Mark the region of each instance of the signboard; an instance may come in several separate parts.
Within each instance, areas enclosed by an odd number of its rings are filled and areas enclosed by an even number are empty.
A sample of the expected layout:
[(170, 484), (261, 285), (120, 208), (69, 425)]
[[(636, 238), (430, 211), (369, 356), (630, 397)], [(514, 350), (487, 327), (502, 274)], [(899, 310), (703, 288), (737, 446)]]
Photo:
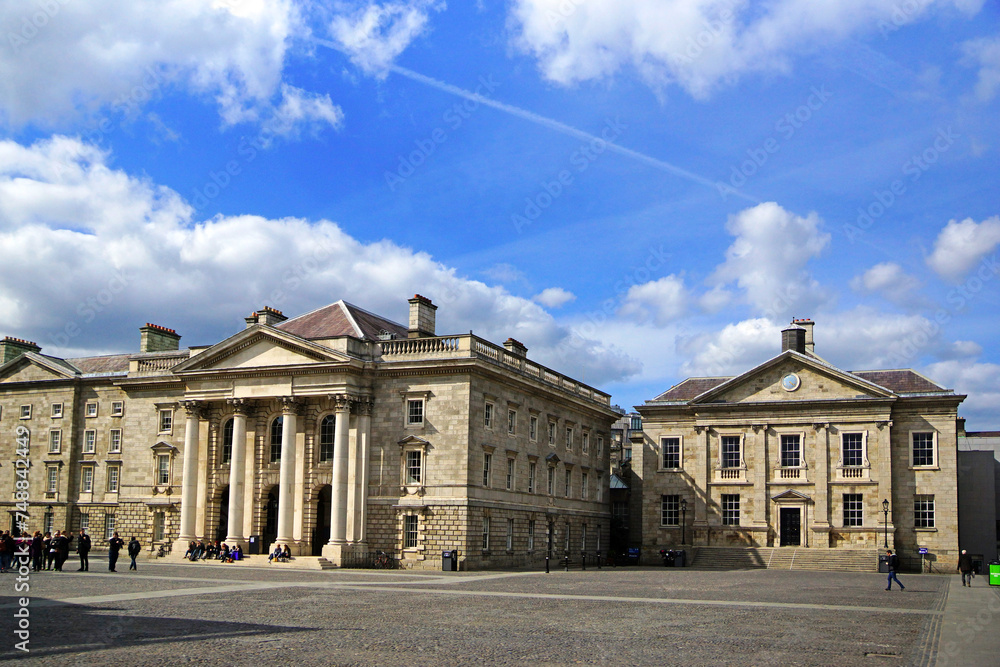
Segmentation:
[(928, 548), (922, 547), (918, 549), (918, 553), (922, 555), (927, 554), (928, 552)]

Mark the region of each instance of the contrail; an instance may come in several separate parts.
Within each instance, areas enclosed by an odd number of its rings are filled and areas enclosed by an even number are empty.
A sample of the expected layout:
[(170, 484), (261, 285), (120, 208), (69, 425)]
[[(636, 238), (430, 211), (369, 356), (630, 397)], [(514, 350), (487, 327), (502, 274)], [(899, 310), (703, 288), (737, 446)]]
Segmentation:
[[(626, 156), (653, 167), (718, 191), (721, 187), (725, 189), (725, 194), (735, 196), (756, 204), (761, 203), (761, 200), (740, 192), (726, 184), (721, 184), (677, 166), (611, 142), (553, 119), (545, 117), (530, 111), (492, 99), (396, 65), (388, 67), (391, 72), (459, 97), (473, 101), (558, 132), (589, 142), (597, 140), (607, 144), (607, 150)], [(316, 43), (346, 54), (344, 50), (335, 43), (314, 37)]]

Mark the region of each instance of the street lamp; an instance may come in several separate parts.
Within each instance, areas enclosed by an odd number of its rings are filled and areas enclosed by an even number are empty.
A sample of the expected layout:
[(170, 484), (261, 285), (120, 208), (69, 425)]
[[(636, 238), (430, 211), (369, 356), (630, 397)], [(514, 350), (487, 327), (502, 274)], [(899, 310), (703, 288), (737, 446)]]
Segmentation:
[(680, 501), (680, 509), (682, 516), (682, 538), (681, 545), (686, 544), (686, 521), (687, 501), (683, 497)]
[(888, 549), (888, 524), (889, 502), (886, 498), (882, 502), (882, 507), (884, 515), (884, 531), (885, 535), (884, 540), (884, 548)]

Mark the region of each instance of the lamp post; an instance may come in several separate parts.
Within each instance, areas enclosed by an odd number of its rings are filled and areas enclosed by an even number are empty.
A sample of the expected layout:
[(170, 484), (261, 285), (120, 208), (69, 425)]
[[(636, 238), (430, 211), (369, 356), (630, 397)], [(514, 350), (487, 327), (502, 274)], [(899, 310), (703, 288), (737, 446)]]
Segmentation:
[(686, 544), (686, 519), (687, 503), (686, 499), (682, 498), (679, 504), (682, 517), (682, 539), (681, 543), (682, 545)]
[(884, 515), (884, 535), (884, 548), (888, 549), (888, 524), (889, 502), (886, 498), (882, 502), (882, 507)]

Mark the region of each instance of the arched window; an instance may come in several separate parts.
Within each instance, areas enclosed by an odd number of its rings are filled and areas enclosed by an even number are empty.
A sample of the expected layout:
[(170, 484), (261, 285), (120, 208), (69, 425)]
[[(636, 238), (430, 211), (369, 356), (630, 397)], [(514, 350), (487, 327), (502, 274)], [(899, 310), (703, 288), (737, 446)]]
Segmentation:
[(224, 423), (222, 430), (222, 437), (220, 459), (220, 463), (227, 464), (231, 462), (232, 458), (233, 439), (234, 427), (234, 420), (231, 418)]
[(283, 417), (279, 416), (272, 421), (270, 432), (270, 462), (275, 463), (280, 462), (281, 457), (282, 439)]
[(334, 453), (334, 444), (335, 424), (336, 420), (334, 415), (327, 415), (322, 421), (320, 427), (319, 461), (321, 462), (332, 461)]

